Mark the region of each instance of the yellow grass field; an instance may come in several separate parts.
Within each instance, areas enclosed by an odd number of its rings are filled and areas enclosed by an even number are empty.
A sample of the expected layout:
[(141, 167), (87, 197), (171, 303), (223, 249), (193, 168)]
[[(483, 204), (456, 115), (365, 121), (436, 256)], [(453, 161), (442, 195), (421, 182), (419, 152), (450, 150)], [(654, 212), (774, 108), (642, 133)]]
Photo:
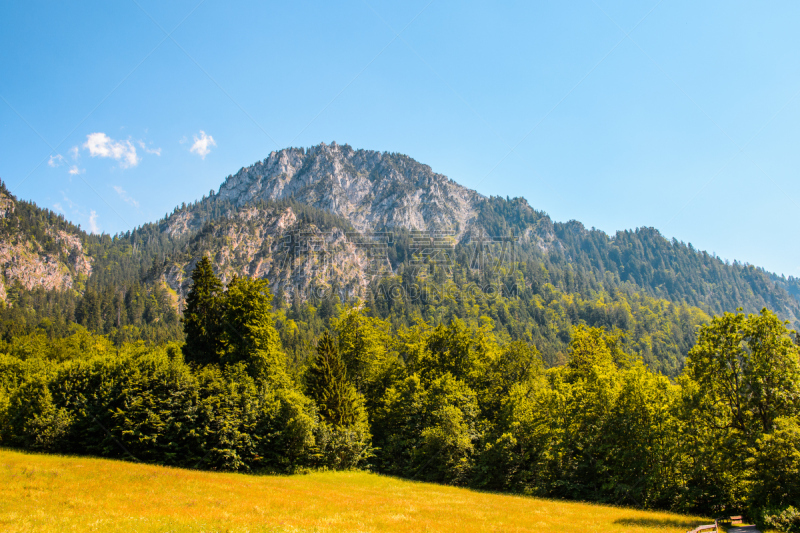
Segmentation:
[(519, 532), (555, 533), (668, 532), (683, 533), (708, 519), (658, 512), (647, 512), (614, 507), (476, 492), (464, 489), (407, 481), (361, 472), (325, 473), (280, 477), (200, 472), (101, 459), (29, 454), (0, 449), (0, 532), (52, 531), (151, 532)]

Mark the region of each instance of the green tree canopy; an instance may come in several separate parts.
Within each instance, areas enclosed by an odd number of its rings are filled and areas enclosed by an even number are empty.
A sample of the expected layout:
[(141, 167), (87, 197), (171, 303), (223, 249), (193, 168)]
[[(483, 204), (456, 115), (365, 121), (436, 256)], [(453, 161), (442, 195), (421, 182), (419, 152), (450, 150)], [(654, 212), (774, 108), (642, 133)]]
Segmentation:
[(697, 386), (697, 401), (702, 421), (712, 429), (735, 429), (750, 443), (763, 434), (771, 431), (775, 419), (782, 416), (795, 416), (800, 408), (800, 353), (784, 323), (771, 311), (763, 309), (760, 314), (727, 313), (713, 319), (711, 323), (701, 328), (697, 344), (689, 353), (687, 373)]
[(353, 385), (348, 381), (346, 366), (337, 348), (333, 338), (326, 330), (317, 344), (317, 355), (309, 369), (306, 375), (307, 390), (311, 398), (315, 400), (318, 406), (321, 417), (328, 423), (336, 427), (349, 427), (355, 425), (362, 416), (363, 402)]
[(234, 277), (228, 285), (224, 294), (222, 302), (220, 346), (220, 361), (224, 364), (235, 364), (243, 361), (247, 366), (248, 372), (254, 377), (262, 377), (283, 382), (287, 382), (285, 357), (279, 335), (275, 328), (271, 302), (272, 297), (266, 280)]
[(223, 288), (221, 282), (214, 273), (210, 260), (204, 256), (197, 264), (192, 273), (192, 286), (188, 294), (184, 313), (183, 324), (186, 340), (183, 350), (186, 361), (204, 365), (218, 361), (218, 356), (220, 325), (220, 300)]

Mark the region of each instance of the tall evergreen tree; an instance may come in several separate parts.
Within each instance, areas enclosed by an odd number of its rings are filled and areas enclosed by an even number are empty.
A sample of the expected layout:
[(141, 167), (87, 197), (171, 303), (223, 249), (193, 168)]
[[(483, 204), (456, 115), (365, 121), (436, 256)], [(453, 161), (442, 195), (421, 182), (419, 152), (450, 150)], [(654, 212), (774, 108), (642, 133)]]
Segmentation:
[(306, 378), (308, 393), (317, 403), (321, 417), (327, 422), (337, 427), (349, 427), (354, 425), (359, 419), (360, 412), (363, 408), (361, 399), (354, 387), (347, 379), (346, 366), (332, 338), (326, 330), (317, 344), (317, 355), (308, 371)]
[(272, 297), (266, 280), (234, 277), (228, 285), (222, 298), (219, 343), (220, 362), (226, 365), (244, 362), (251, 376), (271, 379), (286, 383), (286, 359), (278, 332), (275, 328), (272, 310)]
[(203, 257), (192, 272), (192, 286), (187, 297), (186, 308), (183, 319), (183, 323), (186, 340), (183, 350), (186, 360), (200, 364), (209, 364), (218, 360), (217, 350), (219, 341), (220, 325), (220, 300), (222, 293), (222, 282), (215, 276), (209, 257)]

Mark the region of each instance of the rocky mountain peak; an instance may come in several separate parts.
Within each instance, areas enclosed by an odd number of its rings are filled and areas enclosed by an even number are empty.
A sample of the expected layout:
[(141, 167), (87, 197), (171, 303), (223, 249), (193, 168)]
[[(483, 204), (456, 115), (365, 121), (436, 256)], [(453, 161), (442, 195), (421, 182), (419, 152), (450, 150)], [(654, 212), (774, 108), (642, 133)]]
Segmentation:
[(289, 148), (271, 153), (267, 158), (241, 170), (225, 180), (217, 196), (239, 206), (258, 200), (279, 200), (291, 198), (298, 202), (329, 211), (346, 218), (360, 231), (365, 232), (387, 227), (401, 227), (412, 230), (431, 231), (451, 231), (460, 237), (477, 214), (476, 208), (482, 196), (404, 155), (366, 150), (355, 150), (348, 145), (341, 145), (333, 142), (329, 145), (324, 143), (308, 148)]

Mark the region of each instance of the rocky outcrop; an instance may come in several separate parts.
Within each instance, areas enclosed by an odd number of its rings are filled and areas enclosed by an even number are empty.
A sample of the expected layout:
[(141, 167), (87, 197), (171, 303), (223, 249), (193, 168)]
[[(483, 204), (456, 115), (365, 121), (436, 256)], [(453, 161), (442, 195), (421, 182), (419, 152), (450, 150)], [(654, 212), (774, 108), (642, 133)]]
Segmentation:
[(92, 269), (92, 258), (85, 253), (82, 242), (79, 236), (59, 230), (55, 232), (55, 239), (62, 244), (64, 253), (67, 257), (67, 263), (71, 271), (81, 279), (86, 279), (91, 275)]
[(349, 234), (339, 228), (324, 231), (312, 224), (303, 222), (291, 208), (248, 206), (222, 219), (209, 224), (192, 241), (184, 258), (165, 267), (162, 278), (179, 296), (181, 302), (188, 293), (191, 283), (191, 273), (200, 258), (207, 254), (212, 260), (217, 274), (226, 282), (234, 276), (246, 276), (267, 279), (274, 294), (283, 294), (287, 301), (296, 293), (303, 301), (314, 292), (319, 296), (334, 288), (351, 296), (363, 296), (371, 279), (376, 276), (390, 274), (391, 270), (385, 251), (380, 249), (381, 242), (367, 241), (359, 234)]
[(0, 263), (3, 268), (4, 285), (11, 284), (17, 282), (23, 287), (29, 290), (40, 286), (46, 290), (72, 288), (72, 276), (67, 268), (50, 254), (37, 254), (31, 242), (12, 245), (0, 244)]
[(0, 239), (0, 300), (7, 301), (7, 287), (17, 284), (29, 290), (41, 287), (47, 290), (64, 290), (74, 288), (79, 281), (87, 279), (92, 272), (92, 259), (85, 253), (80, 236), (52, 228), (45, 229), (46, 235), (56, 243), (56, 249), (51, 248), (47, 252), (33, 236), (16, 234), (15, 228), (6, 226), (12, 223), (10, 215), (15, 211), (15, 200), (3, 192), (0, 196), (0, 216), (5, 228), (4, 237)]

